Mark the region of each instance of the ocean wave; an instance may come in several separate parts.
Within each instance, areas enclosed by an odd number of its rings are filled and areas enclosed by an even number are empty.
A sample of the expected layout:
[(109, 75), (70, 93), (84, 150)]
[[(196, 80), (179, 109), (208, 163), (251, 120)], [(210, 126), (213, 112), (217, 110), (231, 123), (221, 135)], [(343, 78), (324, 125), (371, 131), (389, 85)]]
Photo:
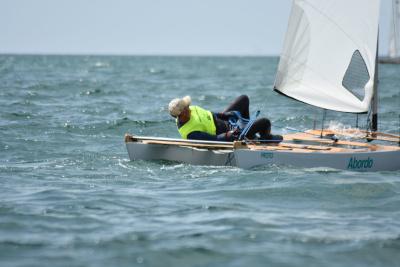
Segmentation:
[[(1, 214), (0, 257), (6, 265), (40, 265), (105, 266), (142, 264), (149, 266), (266, 266), (398, 266), (400, 244), (399, 227), (400, 186), (399, 171), (389, 172), (359, 173), (321, 168), (301, 168), (271, 165), (247, 170), (231, 167), (196, 166), (168, 161), (130, 161), (124, 142), (124, 133), (179, 138), (174, 120), (167, 113), (167, 103), (175, 96), (192, 95), (194, 104), (216, 111), (228, 105), (235, 95), (248, 94), (252, 100), (251, 109), (260, 108), (272, 122), (273, 132), (311, 129), (316, 115), (317, 127), (321, 126), (322, 111), (292, 101), (266, 90), (273, 82), (277, 59), (264, 58), (118, 57), (10, 56), (9, 62), (0, 55), (0, 81), (4, 85), (1, 91), (0, 156)], [(394, 69), (386, 77), (392, 81), (381, 89), (380, 128), (394, 133), (398, 132), (397, 77)], [(354, 125), (356, 115), (329, 112), (325, 123), (340, 121), (345, 125)]]
[(97, 88), (98, 89), (93, 89), (84, 91), (80, 93), (80, 95), (84, 95), (87, 96), (97, 94), (101, 94), (102, 92), (102, 90)]
[(127, 117), (122, 118), (114, 120), (107, 120), (99, 122), (87, 123), (76, 124), (69, 122), (64, 123), (63, 128), (65, 128), (70, 132), (80, 132), (88, 134), (99, 134), (102, 132), (114, 132), (120, 130), (129, 131), (129, 129), (135, 129), (135, 133), (139, 133), (143, 132), (147, 128), (161, 128), (167, 124), (171, 124), (171, 120), (161, 120), (157, 121), (143, 120), (133, 120)]
[(31, 240), (27, 241), (15, 240), (0, 240), (0, 248), (6, 249), (11, 247), (15, 249), (31, 248), (34, 249), (42, 248), (48, 246), (49, 244), (50, 243), (46, 242)]
[(279, 241), (283, 241), (293, 243), (301, 243), (311, 245), (321, 245), (344, 244), (357, 244), (365, 249), (372, 247), (375, 247), (375, 249), (386, 248), (390, 248), (395, 249), (400, 248), (400, 238), (395, 234), (391, 235), (387, 234), (381, 234), (377, 233), (373, 234), (369, 234), (365, 232), (361, 233), (358, 233), (354, 231), (348, 231), (337, 229), (336, 231), (332, 230), (330, 233), (321, 231), (322, 230), (315, 230), (313, 234), (312, 231), (305, 231), (302, 233), (288, 233), (281, 237)]

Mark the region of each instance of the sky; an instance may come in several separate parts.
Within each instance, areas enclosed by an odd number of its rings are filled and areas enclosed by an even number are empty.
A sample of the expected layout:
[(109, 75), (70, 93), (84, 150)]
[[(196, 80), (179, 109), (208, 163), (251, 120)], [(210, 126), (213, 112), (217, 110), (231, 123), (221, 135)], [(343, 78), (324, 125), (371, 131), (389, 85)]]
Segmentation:
[[(123, 55), (279, 55), (282, 47), (291, 7), (292, 0), (0, 0), (0, 54), (100, 54)], [(387, 52), (390, 17), (391, 0), (382, 0), (381, 14), (380, 39), (381, 55)]]

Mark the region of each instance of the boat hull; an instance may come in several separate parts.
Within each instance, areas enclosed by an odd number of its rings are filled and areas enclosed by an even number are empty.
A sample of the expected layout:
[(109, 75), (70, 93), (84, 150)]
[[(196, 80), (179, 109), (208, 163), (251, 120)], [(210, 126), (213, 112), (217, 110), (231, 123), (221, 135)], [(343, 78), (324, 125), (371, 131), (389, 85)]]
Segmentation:
[[(311, 138), (306, 135), (293, 134), (283, 136), (288, 140), (296, 141), (301, 136), (303, 144), (284, 142), (277, 144), (250, 144), (239, 142), (222, 142), (187, 140), (162, 138), (126, 136), (126, 145), (130, 160), (162, 160), (180, 162), (195, 165), (226, 166), (234, 166), (246, 169), (264, 165), (282, 165), (306, 168), (313, 168), (317, 167), (338, 169), (354, 171), (387, 171), (400, 170), (400, 147), (395, 146), (372, 145), (365, 143), (342, 141), (337, 142), (316, 138)], [(311, 145), (304, 142), (319, 142), (319, 145)]]
[(199, 148), (187, 146), (155, 144), (148, 144), (137, 142), (130, 142), (126, 144), (130, 160), (164, 160), (180, 162), (195, 165), (227, 166), (237, 166), (234, 156), (233, 150), (214, 150), (203, 148)]
[(400, 151), (388, 151), (345, 153), (335, 153), (317, 152), (309, 153), (286, 151), (273, 151), (263, 150), (257, 151), (240, 149), (235, 151), (235, 156), (238, 167), (246, 169), (264, 165), (283, 165), (307, 168), (322, 167), (355, 171), (387, 171), (400, 170)]

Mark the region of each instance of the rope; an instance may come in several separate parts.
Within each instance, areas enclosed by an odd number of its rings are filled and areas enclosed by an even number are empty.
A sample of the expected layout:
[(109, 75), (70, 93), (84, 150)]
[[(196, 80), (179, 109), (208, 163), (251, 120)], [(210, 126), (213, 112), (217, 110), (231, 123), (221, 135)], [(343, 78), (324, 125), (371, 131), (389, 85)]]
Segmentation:
[(257, 118), (260, 113), (260, 111), (257, 111), (253, 117), (253, 118), (250, 119), (246, 126), (241, 133), (238, 138), (238, 140), (243, 140), (246, 135), (256, 120)]
[(230, 126), (230, 129), (233, 130), (237, 129), (242, 130), (244, 129), (247, 124), (248, 124), (250, 120), (242, 117), (240, 112), (238, 111), (231, 111), (235, 114), (236, 118), (236, 119), (231, 117), (228, 121)]

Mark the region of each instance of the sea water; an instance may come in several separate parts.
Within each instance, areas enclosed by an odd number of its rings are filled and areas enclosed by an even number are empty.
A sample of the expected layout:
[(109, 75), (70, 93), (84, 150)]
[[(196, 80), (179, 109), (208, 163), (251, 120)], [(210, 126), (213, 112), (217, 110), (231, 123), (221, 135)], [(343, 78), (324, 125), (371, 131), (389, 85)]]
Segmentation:
[[(125, 133), (176, 138), (178, 134), (173, 120), (168, 114), (167, 105), (172, 98), (191, 95), (193, 103), (213, 111), (220, 111), (239, 95), (246, 94), (251, 98), (251, 112), (259, 110), (273, 122), (273, 133), (285, 133), (312, 128), (315, 120), (320, 128), (323, 111), (278, 95), (272, 90), (278, 59), (273, 57), (157, 57), (67, 56), (24, 56), (2, 55), (0, 59), (0, 266), (354, 266), (400, 266), (400, 172), (363, 173), (320, 168), (312, 169), (283, 166), (268, 166), (247, 170), (229, 167), (194, 166), (168, 162), (129, 161), (123, 138)], [(400, 96), (400, 66), (381, 64), (379, 78), (380, 130), (396, 134), (399, 130)], [(355, 126), (356, 115), (328, 112), (325, 125)], [(359, 119), (359, 126), (366, 126), (367, 117), (363, 114)]]

